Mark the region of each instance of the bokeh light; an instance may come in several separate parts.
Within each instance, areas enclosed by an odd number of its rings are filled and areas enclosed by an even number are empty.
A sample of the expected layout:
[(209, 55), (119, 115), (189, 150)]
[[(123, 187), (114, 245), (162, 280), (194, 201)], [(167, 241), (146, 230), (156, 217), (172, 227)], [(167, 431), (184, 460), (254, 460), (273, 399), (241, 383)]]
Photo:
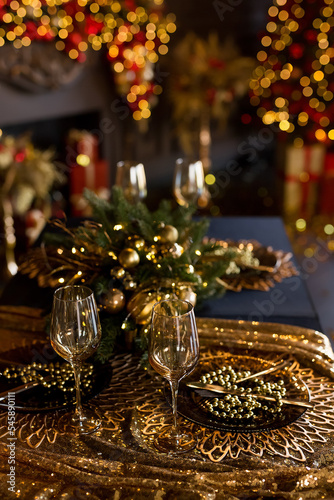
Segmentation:
[[(165, 16), (163, 12), (164, 0), (142, 1), (138, 4), (136, 0), (129, 1), (117, 0), (2, 0), (0, 4), (0, 46), (11, 43), (17, 49), (23, 49), (35, 41), (48, 43), (53, 42), (57, 50), (66, 53), (71, 60), (83, 63), (87, 60), (86, 52), (90, 47), (95, 51), (104, 50), (114, 73), (115, 83), (120, 94), (127, 96), (127, 101), (137, 120), (150, 117), (150, 108), (156, 101), (162, 90), (161, 85), (155, 85), (153, 65), (157, 63), (161, 55), (167, 54), (170, 35), (176, 31), (175, 15), (171, 13)], [(141, 87), (141, 94), (147, 104), (144, 108), (137, 107), (142, 100), (134, 99), (131, 87), (135, 84)]]
[(257, 55), (259, 63), (253, 72), (250, 84), (250, 103), (258, 108), (258, 115), (266, 126), (276, 124), (282, 132), (294, 135), (297, 139), (309, 142), (319, 141), (325, 143), (331, 143), (334, 139), (334, 133), (331, 127), (334, 120), (334, 84), (329, 77), (334, 71), (333, 27), (334, 23), (334, 13), (331, 0), (320, 2), (309, 2), (307, 9), (303, 8), (300, 1), (274, 0), (274, 5), (269, 7), (266, 31), (261, 37), (262, 48)]

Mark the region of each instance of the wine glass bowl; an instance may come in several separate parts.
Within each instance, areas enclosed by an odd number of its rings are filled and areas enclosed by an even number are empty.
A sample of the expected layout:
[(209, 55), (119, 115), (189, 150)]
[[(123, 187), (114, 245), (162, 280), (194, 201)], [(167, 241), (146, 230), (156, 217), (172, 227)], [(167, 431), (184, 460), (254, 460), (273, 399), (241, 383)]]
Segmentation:
[(173, 188), (173, 194), (178, 204), (182, 206), (188, 206), (192, 204), (196, 205), (198, 200), (204, 192), (205, 188), (205, 183), (203, 166), (201, 161), (195, 161), (195, 162), (185, 159), (180, 158), (176, 160), (174, 173)]
[(123, 191), (125, 198), (131, 203), (137, 203), (147, 197), (147, 193), (146, 178), (144, 166), (142, 163), (137, 163), (129, 161), (121, 161), (116, 164), (117, 169), (116, 170), (115, 185), (120, 187)]
[(51, 344), (55, 351), (63, 358), (70, 363), (73, 369), (75, 379), (76, 399), (76, 407), (74, 413), (67, 414), (63, 419), (66, 423), (66, 429), (75, 434), (85, 434), (95, 431), (101, 424), (101, 422), (94, 413), (88, 410), (84, 411), (81, 405), (80, 382), (80, 373), (82, 362), (93, 354), (98, 347), (101, 337), (101, 328), (96, 304), (93, 293), (88, 287), (79, 285), (61, 287), (54, 292), (50, 329), (50, 338)]
[(153, 369), (167, 380), (170, 386), (172, 395), (173, 425), (166, 428), (155, 440), (156, 448), (166, 453), (182, 453), (194, 448), (195, 442), (193, 435), (179, 431), (177, 416), (177, 394), (180, 380), (191, 373), (199, 361), (199, 342), (193, 305), (186, 301), (172, 299), (158, 302), (153, 306), (151, 328), (149, 339), (149, 361)]

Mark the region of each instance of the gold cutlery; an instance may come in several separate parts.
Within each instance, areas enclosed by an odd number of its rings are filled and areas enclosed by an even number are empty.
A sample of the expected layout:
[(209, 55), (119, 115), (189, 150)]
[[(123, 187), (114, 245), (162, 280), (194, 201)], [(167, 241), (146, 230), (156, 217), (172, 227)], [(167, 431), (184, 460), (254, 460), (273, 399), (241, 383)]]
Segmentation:
[(242, 378), (235, 381), (234, 384), (237, 384), (244, 381), (259, 377), (260, 376), (268, 374), (279, 370), (284, 368), (290, 364), (290, 362), (286, 360), (285, 362), (284, 360), (267, 369), (253, 374)]
[[(4, 391), (0, 393), (0, 402), (8, 398), (8, 393), (11, 395), (15, 395), (29, 390), (41, 384), (43, 382), (40, 380), (34, 380), (36, 381), (31, 381)], [(42, 380), (47, 382), (53, 378), (49, 375)]]
[[(240, 397), (244, 397), (251, 396), (257, 399), (259, 399), (276, 402), (277, 401), (274, 397), (257, 394), (246, 392), (241, 392), (229, 390), (217, 385), (211, 384), (207, 384), (200, 382), (190, 382), (185, 385), (191, 388), (197, 389), (199, 391), (205, 392), (205, 397), (214, 397), (214, 394), (220, 393), (234, 395)], [(283, 398), (279, 400), (284, 404), (303, 407), (312, 409), (314, 406), (314, 404), (309, 402), (304, 401), (285, 399)]]

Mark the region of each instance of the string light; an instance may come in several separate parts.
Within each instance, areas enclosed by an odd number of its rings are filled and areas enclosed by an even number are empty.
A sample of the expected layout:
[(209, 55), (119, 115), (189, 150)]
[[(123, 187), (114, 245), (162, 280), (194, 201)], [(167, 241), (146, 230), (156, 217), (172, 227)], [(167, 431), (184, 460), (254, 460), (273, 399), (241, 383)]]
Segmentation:
[[(154, 0), (154, 5), (148, 0), (141, 2), (142, 6), (138, 6), (136, 0), (42, 0), (3, 0), (0, 4), (0, 46), (11, 43), (17, 50), (28, 46), (34, 41), (45, 42), (53, 42), (57, 50), (65, 52), (69, 58), (82, 63), (86, 61), (86, 53), (90, 46), (95, 51), (105, 50), (115, 75), (115, 82), (121, 94), (125, 95), (136, 120), (147, 119), (151, 115), (150, 108), (161, 91), (161, 86), (154, 83), (154, 72), (152, 66), (158, 62), (159, 56), (167, 54), (170, 35), (176, 31), (175, 14), (169, 14), (164, 17), (162, 11), (164, 0)], [(140, 99), (131, 89), (134, 85), (141, 86)]]
[(334, 119), (334, 86), (329, 77), (334, 71), (333, 29), (334, 21), (333, 0), (323, 0), (323, 6), (321, 2), (309, 3), (307, 9), (303, 9), (299, 0), (294, 0), (288, 3), (284, 0), (275, 0), (268, 11), (267, 33), (261, 37), (262, 48), (256, 56), (260, 64), (253, 72), (250, 84), (250, 103), (262, 110), (257, 113), (265, 125), (277, 124), (281, 131), (309, 142), (330, 142), (334, 140), (334, 135), (330, 127)]

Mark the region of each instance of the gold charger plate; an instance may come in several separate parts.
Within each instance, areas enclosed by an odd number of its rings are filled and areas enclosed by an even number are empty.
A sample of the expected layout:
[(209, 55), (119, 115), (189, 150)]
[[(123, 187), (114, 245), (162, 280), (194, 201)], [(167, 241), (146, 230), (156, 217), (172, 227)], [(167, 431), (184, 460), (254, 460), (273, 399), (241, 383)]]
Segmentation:
[[(260, 358), (243, 355), (234, 355), (227, 353), (225, 355), (213, 356), (202, 361), (191, 375), (185, 381), (181, 381), (178, 398), (178, 413), (187, 419), (199, 425), (212, 429), (228, 432), (261, 432), (281, 428), (293, 423), (304, 414), (307, 408), (298, 406), (293, 406), (284, 404), (280, 412), (271, 413), (267, 411), (261, 411), (252, 418), (244, 419), (225, 418), (213, 415), (204, 405), (206, 399), (193, 389), (187, 387), (186, 381), (199, 381), (202, 374), (220, 369), (224, 366), (230, 366), (236, 371), (248, 371), (255, 373), (273, 366), (271, 362)], [(301, 379), (296, 377), (287, 369), (283, 369), (266, 376), (265, 381), (276, 381), (282, 378), (286, 392), (285, 399), (291, 399), (303, 402), (310, 402), (310, 394), (307, 386)], [(247, 382), (239, 384), (245, 387)], [(218, 393), (213, 397), (219, 397)]]

